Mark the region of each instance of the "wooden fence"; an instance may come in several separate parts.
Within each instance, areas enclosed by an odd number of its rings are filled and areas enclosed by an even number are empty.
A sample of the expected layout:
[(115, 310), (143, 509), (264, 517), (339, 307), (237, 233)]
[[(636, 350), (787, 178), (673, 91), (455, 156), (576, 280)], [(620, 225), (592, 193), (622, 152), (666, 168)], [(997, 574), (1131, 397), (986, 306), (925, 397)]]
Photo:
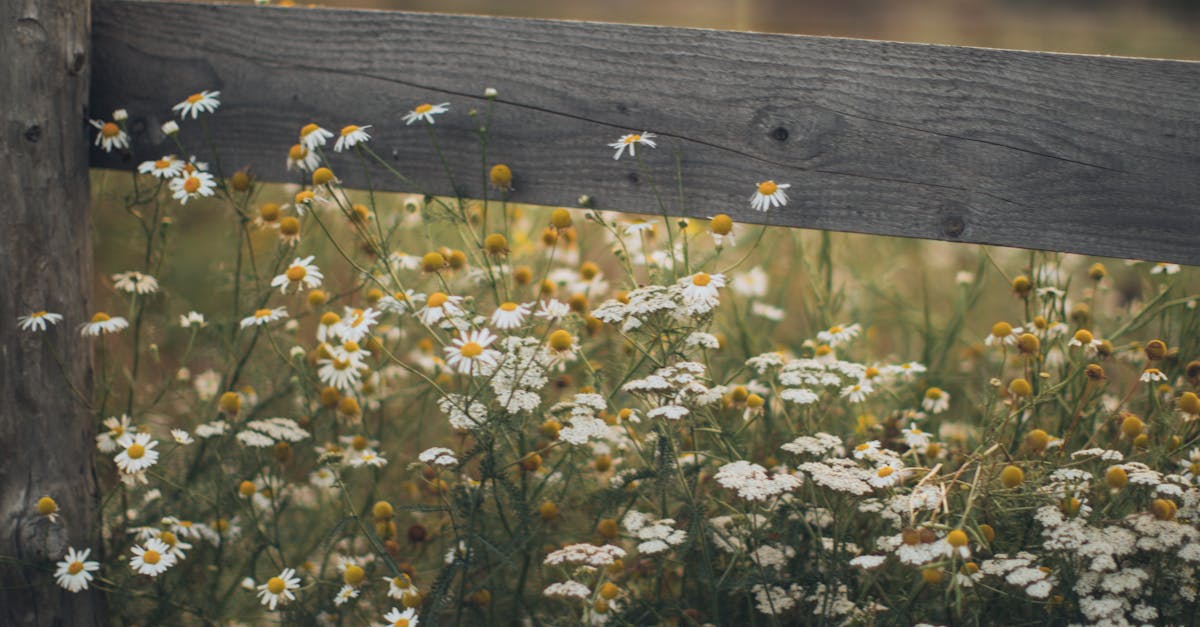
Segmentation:
[[(420, 130), (403, 126), (401, 115), (419, 102), (452, 102), (452, 113), (438, 120), (438, 136), (447, 155), (477, 155), (476, 121), (465, 112), (482, 106), (485, 87), (498, 89), (491, 156), (514, 167), (518, 202), (570, 206), (584, 193), (605, 209), (650, 212), (654, 196), (635, 161), (609, 159), (606, 144), (629, 130), (658, 133), (661, 147), (646, 156), (646, 167), (667, 179), (680, 174), (688, 195), (678, 212), (695, 217), (727, 212), (740, 221), (985, 243), (1200, 265), (1200, 63), (1007, 51), (839, 39), (551, 21), (340, 10), (306, 10), (131, 0), (4, 0), (0, 5), (0, 180), (6, 193), (0, 219), (0, 485), (0, 624), (102, 624), (103, 596), (59, 591), (43, 570), (11, 567), (58, 557), (65, 546), (96, 546), (93, 417), (62, 389), (89, 390), (88, 345), (66, 332), (45, 341), (16, 331), (16, 316), (44, 307), (78, 321), (87, 315), (91, 272), (86, 183), (89, 140), (83, 114), (108, 117), (117, 107), (129, 109), (135, 150), (144, 159), (174, 150), (159, 131), (173, 104), (201, 88), (222, 90), (224, 105), (210, 121), (226, 167), (250, 167), (262, 180), (289, 181), (283, 161), (302, 124), (373, 124), (373, 146), (431, 192), (479, 195), (483, 178), (475, 160), (449, 158), (462, 189), (451, 191)], [(764, 178), (793, 184), (787, 208), (762, 214), (748, 209), (753, 185)], [(29, 515), (30, 502), (54, 493), (71, 526), (48, 527)], [(92, 149), (91, 166), (129, 168), (132, 164)], [(357, 166), (337, 168), (351, 186), (366, 182)], [(373, 176), (375, 184), (397, 190), (393, 177)], [(67, 355), (65, 370), (54, 363), (54, 353)]]
[[(221, 89), (226, 103), (211, 124), (227, 164), (250, 166), (267, 180), (295, 180), (284, 173), (285, 153), (308, 121), (336, 129), (345, 124), (373, 124), (375, 149), (391, 156), (396, 167), (440, 193), (451, 193), (439, 163), (428, 159), (428, 138), (399, 119), (417, 103), (451, 101), (453, 113), (438, 119), (439, 140), (448, 155), (478, 155), (478, 141), (466, 109), (482, 107), (485, 86), (499, 89), (491, 154), (512, 166), (519, 179), (514, 201), (571, 207), (585, 193), (603, 208), (649, 211), (654, 198), (633, 160), (611, 161), (605, 144), (630, 131), (650, 130), (665, 140), (647, 163), (670, 180), (678, 148), (688, 199), (681, 211), (694, 217), (726, 212), (738, 220), (822, 229), (954, 240), (1200, 264), (1200, 63), (996, 50), (828, 38), (557, 21), (352, 10), (313, 10), (121, 0), (95, 3), (91, 110), (102, 116), (120, 106), (130, 109), (143, 156), (171, 150), (157, 129), (175, 103), (199, 89)], [(757, 180), (789, 181), (794, 202), (781, 212), (755, 213), (746, 202)], [(467, 196), (481, 193), (477, 159), (450, 159)], [(352, 184), (363, 183), (356, 165), (338, 171)], [(93, 166), (124, 165), (94, 150)], [(375, 183), (396, 187), (395, 178), (375, 176)]]

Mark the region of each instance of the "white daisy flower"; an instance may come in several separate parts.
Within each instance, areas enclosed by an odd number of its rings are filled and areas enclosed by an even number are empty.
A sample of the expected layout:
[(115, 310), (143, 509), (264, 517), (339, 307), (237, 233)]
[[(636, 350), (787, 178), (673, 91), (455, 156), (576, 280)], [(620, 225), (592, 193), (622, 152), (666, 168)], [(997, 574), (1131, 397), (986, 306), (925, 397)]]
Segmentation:
[(817, 338), (820, 341), (834, 347), (847, 343), (858, 335), (861, 329), (859, 324), (856, 323), (847, 325), (836, 325), (818, 333)]
[(539, 302), (539, 309), (533, 316), (551, 321), (555, 321), (566, 317), (571, 312), (569, 304), (551, 298), (551, 299)]
[(129, 271), (112, 275), (115, 289), (129, 293), (146, 294), (157, 292), (159, 286), (157, 280), (152, 276), (135, 271)]
[(177, 562), (177, 558), (171, 554), (171, 547), (158, 539), (150, 539), (141, 546), (136, 545), (131, 548), (132, 557), (129, 561), (130, 566), (136, 573), (154, 577), (164, 572)]
[(172, 110), (178, 112), (182, 120), (190, 115), (192, 119), (196, 119), (200, 113), (212, 113), (219, 107), (220, 103), (218, 99), (219, 91), (209, 91), (205, 90), (191, 95), (183, 101), (173, 106)]
[(161, 132), (165, 135), (170, 136), (178, 133), (180, 129), (178, 123), (173, 120), (169, 120), (161, 125)]
[(630, 157), (636, 156), (636, 144), (644, 144), (652, 148), (656, 148), (656, 143), (651, 139), (657, 136), (653, 133), (644, 132), (640, 133), (632, 133), (621, 136), (617, 141), (607, 145), (616, 149), (613, 159), (618, 161), (628, 147)]
[(924, 432), (914, 425), (901, 429), (906, 443), (910, 448), (917, 449), (921, 449), (928, 446), (931, 439), (931, 434)]
[(940, 388), (936, 387), (931, 387), (926, 390), (922, 403), (922, 406), (925, 410), (935, 414), (941, 413), (949, 409), (950, 395)]
[(433, 325), (446, 318), (458, 317), (465, 313), (459, 305), (463, 300), (461, 296), (448, 295), (442, 292), (434, 292), (427, 297), (425, 306), (416, 313), (417, 317), (426, 325)]
[(1139, 379), (1143, 382), (1151, 382), (1166, 381), (1168, 378), (1159, 368), (1146, 368)]
[(150, 174), (159, 179), (172, 179), (183, 173), (185, 162), (177, 158), (173, 155), (166, 155), (157, 160), (149, 160), (140, 164), (138, 168), (139, 173)]
[(289, 316), (286, 308), (281, 306), (273, 309), (265, 308), (256, 310), (253, 315), (243, 318), (240, 323), (241, 328), (245, 329), (251, 326), (258, 326), (265, 325)]
[(1181, 269), (1181, 265), (1172, 263), (1158, 262), (1150, 269), (1150, 274), (1161, 274), (1172, 275), (1178, 273)]
[(114, 122), (104, 122), (97, 120), (90, 120), (91, 125), (95, 127), (99, 131), (96, 137), (95, 145), (100, 147), (107, 152), (111, 152), (115, 149), (125, 149), (129, 147), (129, 137), (121, 127)]
[(47, 330), (47, 324), (54, 326), (64, 318), (61, 314), (48, 312), (44, 310), (39, 310), (18, 318), (18, 326), (21, 330), (38, 332)]
[(284, 273), (280, 274), (273, 278), (270, 285), (274, 287), (279, 287), (282, 293), (286, 293), (289, 287), (296, 286), (297, 290), (310, 289), (320, 286), (324, 275), (313, 262), (315, 256), (310, 256), (303, 258), (295, 258)]
[(994, 324), (990, 333), (984, 340), (986, 346), (1000, 345), (1012, 346), (1016, 344), (1018, 338), (1025, 330), (1021, 327), (1014, 327), (1009, 323), (1001, 321)]
[(195, 311), (189, 311), (188, 313), (180, 316), (180, 327), (187, 328), (195, 327), (200, 328), (206, 326), (206, 320), (204, 315)]
[(682, 295), (686, 309), (685, 313), (696, 314), (706, 313), (719, 304), (718, 289), (725, 286), (725, 278), (723, 274), (708, 274), (700, 272), (693, 275), (681, 278), (678, 283), (683, 289)]
[(210, 197), (215, 194), (216, 182), (210, 173), (197, 170), (193, 172), (171, 179), (169, 185), (173, 198), (179, 200), (181, 204), (185, 205), (189, 199), (200, 197)]
[(530, 315), (531, 311), (528, 305), (511, 302), (504, 302), (495, 311), (491, 317), (491, 324), (497, 328), (503, 330), (509, 330), (519, 328), (523, 324), (526, 317)]
[(159, 455), (158, 451), (154, 450), (157, 444), (148, 433), (126, 433), (117, 442), (118, 447), (124, 449), (114, 457), (114, 461), (120, 470), (125, 473), (134, 473), (143, 471), (152, 466), (156, 463)]
[(308, 150), (315, 153), (316, 150), (326, 144), (328, 139), (334, 137), (333, 133), (321, 127), (314, 123), (310, 123), (301, 128), (299, 139), (300, 143)]
[(753, 209), (766, 212), (769, 208), (786, 206), (788, 199), (785, 189), (790, 188), (790, 184), (781, 184), (771, 180), (758, 183), (756, 191), (751, 197), (751, 205)]
[(381, 312), (371, 308), (365, 309), (346, 307), (340, 322), (332, 329), (333, 333), (344, 341), (360, 343), (369, 333), (371, 328), (379, 319)]
[(320, 159), (318, 153), (299, 143), (292, 146), (289, 151), (287, 161), (287, 171), (297, 169), (310, 172), (316, 169), (320, 164)]
[(370, 136), (366, 131), (373, 127), (370, 125), (361, 126), (353, 125), (348, 125), (341, 130), (340, 135), (335, 143), (334, 149), (337, 153), (350, 148), (360, 143), (363, 143), (369, 140)]
[(187, 445), (193, 443), (194, 440), (188, 431), (184, 429), (172, 429), (171, 432), (172, 437), (177, 444), (182, 445)]
[(352, 452), (347, 455), (346, 463), (352, 467), (370, 466), (377, 467), (384, 467), (388, 462), (384, 457), (372, 449), (368, 448), (361, 450)]
[(402, 612), (397, 608), (393, 607), (384, 617), (387, 626), (392, 627), (415, 627), (419, 624), (415, 608), (408, 608)]
[(359, 591), (354, 587), (347, 584), (342, 587), (335, 596), (334, 599), (335, 606), (340, 606), (359, 596)]
[(68, 551), (64, 558), (56, 564), (55, 576), (57, 584), (61, 587), (73, 593), (88, 589), (89, 582), (93, 580), (92, 572), (98, 570), (100, 566), (98, 562), (86, 560), (90, 554), (90, 548), (84, 549), (81, 553), (72, 547)]
[(493, 371), (498, 364), (501, 355), (499, 351), (487, 348), (498, 338), (485, 328), (467, 333), (451, 341), (450, 345), (445, 347), (447, 365), (458, 370), (462, 374), (482, 374)]
[(295, 569), (286, 568), (277, 576), (272, 577), (265, 583), (257, 586), (258, 594), (261, 603), (273, 611), (276, 609), (277, 605), (284, 604), (296, 598), (292, 591), (300, 587), (300, 578), (295, 576)]
[(118, 332), (128, 327), (128, 322), (124, 317), (116, 316), (110, 316), (104, 312), (98, 312), (93, 315), (90, 322), (81, 325), (80, 331), (83, 336), (96, 336)]
[(652, 222), (642, 219), (636, 219), (626, 225), (624, 230), (626, 235), (634, 237), (639, 237), (644, 234), (649, 235), (655, 233), (655, 226)]
[(318, 377), (323, 384), (334, 387), (345, 392), (356, 390), (362, 374), (350, 359), (334, 357), (330, 359), (319, 359)]
[(846, 387), (841, 392), (841, 396), (849, 399), (853, 403), (863, 403), (869, 396), (873, 392), (873, 388), (871, 384), (868, 380), (863, 380)]
[(388, 597), (396, 599), (402, 599), (407, 595), (415, 595), (419, 593), (418, 589), (407, 574), (402, 573), (395, 577), (384, 577), (383, 579), (388, 582)]
[(119, 418), (115, 417), (106, 418), (103, 422), (104, 427), (108, 430), (96, 436), (97, 449), (106, 454), (115, 452), (118, 447), (117, 441), (130, 431), (132, 427), (130, 419), (128, 415), (123, 415)]
[(1068, 343), (1068, 346), (1084, 348), (1085, 352), (1090, 354), (1103, 345), (1102, 339), (1095, 337), (1089, 330), (1083, 329), (1079, 329)]
[(423, 120), (430, 124), (435, 124), (434, 115), (442, 114), (448, 111), (450, 103), (446, 102), (435, 105), (427, 103), (421, 104), (416, 107), (402, 118), (406, 125), (410, 125), (419, 120)]

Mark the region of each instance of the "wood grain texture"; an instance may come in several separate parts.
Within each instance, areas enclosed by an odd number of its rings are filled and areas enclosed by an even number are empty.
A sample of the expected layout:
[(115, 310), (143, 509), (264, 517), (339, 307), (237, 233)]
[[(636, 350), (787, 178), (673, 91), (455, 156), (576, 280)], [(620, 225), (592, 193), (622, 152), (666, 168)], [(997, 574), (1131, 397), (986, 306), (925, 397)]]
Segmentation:
[[(92, 463), (95, 448), (93, 417), (69, 389), (89, 390), (91, 344), (82, 341), (75, 326), (88, 320), (92, 270), (86, 114), (88, 80), (89, 0), (7, 0), (0, 3), (0, 161), (0, 185), (5, 197), (0, 206), (0, 625), (47, 626), (104, 624), (102, 595), (95, 587), (75, 595), (57, 586), (51, 573), (69, 546), (92, 549), (92, 560), (100, 553), (97, 493)], [(42, 335), (18, 330), (17, 317), (39, 310), (61, 313), (65, 320)], [(57, 501), (62, 521), (54, 524), (33, 509), (39, 498), (49, 495)]]
[[(247, 165), (267, 180), (296, 180), (284, 171), (285, 155), (302, 125), (311, 121), (336, 131), (344, 124), (374, 124), (372, 146), (430, 193), (452, 192), (424, 128), (404, 126), (401, 115), (421, 102), (451, 102), (451, 112), (437, 119), (436, 133), (463, 193), (478, 197), (483, 187), (474, 119), (466, 111), (483, 107), (485, 86), (499, 89), (489, 161), (507, 162), (516, 174), (514, 201), (572, 207), (583, 193), (601, 208), (640, 212), (658, 211), (648, 179), (633, 160), (614, 161), (606, 144), (626, 132), (647, 130), (659, 135), (659, 149), (643, 151), (646, 170), (665, 188), (674, 188), (676, 150), (687, 195), (681, 207), (672, 194), (670, 212), (700, 217), (726, 212), (739, 221), (961, 241), (1200, 264), (1200, 63), (993, 50), (841, 39), (570, 22), (347, 10), (313, 10), (121, 0), (99, 0), (95, 9), (92, 108), (129, 107), (138, 132), (136, 160), (172, 150), (157, 130), (175, 102), (200, 89), (220, 89), (224, 103), (211, 124), (226, 170)], [(759, 180), (791, 183), (791, 204), (766, 214), (751, 211), (748, 200)], [(335, 169), (350, 185), (367, 183), (356, 160), (342, 156)], [(189, 148), (205, 156), (197, 123), (188, 121), (182, 135)], [(374, 168), (376, 186), (416, 192)], [(129, 166), (93, 151), (93, 166)]]

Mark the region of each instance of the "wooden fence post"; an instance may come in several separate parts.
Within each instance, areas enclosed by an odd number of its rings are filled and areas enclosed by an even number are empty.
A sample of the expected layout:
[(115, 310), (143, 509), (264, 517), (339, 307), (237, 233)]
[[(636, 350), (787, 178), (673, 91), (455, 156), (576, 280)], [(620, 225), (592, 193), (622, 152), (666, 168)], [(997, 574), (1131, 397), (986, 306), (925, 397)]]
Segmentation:
[[(70, 546), (100, 551), (93, 457), (94, 419), (71, 390), (72, 385), (86, 395), (90, 387), (89, 342), (82, 340), (76, 326), (87, 319), (92, 267), (86, 115), (90, 68), (90, 0), (5, 0), (0, 3), (0, 186), (4, 192), (0, 204), (0, 625), (102, 625), (102, 596), (94, 587), (75, 595), (55, 585), (52, 568)], [(63, 321), (42, 334), (19, 330), (16, 318), (39, 309), (63, 314)], [(35, 503), (48, 494), (58, 503), (60, 519), (56, 523), (37, 513)]]

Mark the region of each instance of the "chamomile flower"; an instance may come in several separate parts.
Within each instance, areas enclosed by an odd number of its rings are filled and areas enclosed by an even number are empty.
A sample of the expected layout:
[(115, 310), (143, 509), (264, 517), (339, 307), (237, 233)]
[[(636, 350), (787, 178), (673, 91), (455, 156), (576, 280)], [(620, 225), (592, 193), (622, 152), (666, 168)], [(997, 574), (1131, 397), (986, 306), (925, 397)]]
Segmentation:
[(206, 320), (204, 315), (195, 311), (190, 311), (186, 314), (182, 314), (180, 317), (180, 326), (184, 328), (201, 328), (206, 326)]
[(39, 332), (47, 330), (47, 325), (54, 326), (64, 318), (61, 314), (48, 312), (44, 310), (40, 310), (18, 317), (18, 326), (21, 330), (26, 331)]
[(723, 274), (709, 274), (700, 272), (693, 275), (681, 278), (678, 283), (683, 289), (682, 295), (685, 306), (685, 313), (694, 315), (707, 313), (719, 304), (718, 289), (725, 286), (725, 278)]
[(462, 316), (465, 312), (459, 305), (463, 300), (461, 296), (454, 296), (441, 292), (434, 292), (428, 296), (424, 307), (417, 311), (416, 315), (426, 325), (433, 325), (446, 318)]
[(112, 275), (114, 286), (118, 290), (133, 294), (148, 294), (157, 292), (159, 286), (157, 280), (152, 276), (136, 271), (130, 271)]
[(1151, 382), (1166, 381), (1168, 378), (1159, 368), (1146, 368), (1140, 377), (1140, 381), (1145, 382)]
[(788, 201), (786, 191), (791, 185), (778, 183), (772, 180), (769, 180), (758, 183), (756, 191), (750, 198), (752, 208), (759, 211), (766, 211), (771, 208), (785, 206)]
[(364, 143), (370, 139), (370, 135), (366, 131), (372, 127), (369, 125), (362, 126), (352, 125), (348, 125), (341, 130), (340, 135), (335, 143), (334, 150), (341, 153), (344, 149), (348, 149), (360, 143)]
[(530, 315), (531, 311), (528, 305), (511, 302), (504, 302), (496, 309), (491, 317), (491, 324), (497, 328), (503, 330), (509, 330), (519, 328), (524, 322), (526, 317)]
[(131, 548), (132, 556), (129, 561), (130, 566), (136, 573), (156, 577), (177, 563), (177, 559), (171, 552), (171, 547), (158, 539), (150, 539), (142, 545), (136, 545)]
[(273, 611), (280, 605), (296, 599), (292, 591), (300, 587), (300, 578), (295, 576), (295, 569), (286, 568), (277, 576), (272, 577), (265, 583), (257, 586), (258, 594), (261, 603)]
[(212, 197), (215, 193), (216, 183), (211, 173), (197, 170), (169, 180), (169, 186), (173, 197), (181, 203), (185, 206), (188, 200), (200, 197)]
[(824, 331), (819, 332), (817, 336), (818, 340), (833, 347), (847, 343), (858, 335), (861, 329), (859, 324), (855, 323), (847, 325), (836, 325)]
[(567, 316), (571, 312), (569, 304), (551, 298), (551, 299), (540, 301), (538, 310), (533, 316), (550, 321), (554, 321), (559, 320)]
[(365, 309), (346, 307), (340, 321), (333, 329), (334, 334), (344, 341), (355, 342), (361, 342), (369, 334), (371, 327), (375, 325), (381, 315), (380, 311), (370, 308)]
[(183, 429), (172, 429), (171, 432), (172, 437), (175, 442), (180, 445), (186, 445), (191, 444), (195, 441), (187, 430)]
[(107, 418), (103, 421), (103, 425), (107, 430), (101, 433), (96, 436), (97, 448), (104, 453), (112, 453), (116, 451), (118, 447), (117, 442), (130, 431), (132, 427), (130, 419), (126, 414), (119, 417), (111, 417)]
[(245, 329), (251, 326), (262, 326), (289, 316), (285, 307), (280, 306), (272, 309), (268, 308), (264, 308), (256, 310), (253, 315), (243, 318), (240, 323), (241, 328)]
[(451, 341), (450, 345), (445, 347), (447, 365), (458, 370), (462, 374), (480, 374), (492, 371), (497, 365), (501, 356), (499, 351), (487, 348), (498, 338), (486, 329), (482, 329), (466, 333)]
[(416, 107), (402, 118), (406, 125), (410, 125), (419, 120), (423, 120), (430, 124), (434, 124), (435, 121), (433, 116), (443, 114), (449, 110), (450, 103), (446, 102), (435, 105), (427, 103), (421, 104)]
[(315, 257), (311, 255), (304, 258), (295, 258), (285, 272), (273, 278), (270, 285), (274, 287), (279, 287), (282, 293), (286, 293), (289, 287), (295, 286), (297, 290), (310, 289), (320, 286), (324, 275), (313, 262)]
[(636, 157), (636, 144), (643, 144), (656, 149), (656, 143), (651, 139), (657, 136), (653, 133), (644, 132), (640, 133), (632, 133), (621, 136), (616, 142), (608, 144), (609, 147), (616, 149), (613, 159), (618, 161), (628, 147), (630, 157)]
[(68, 549), (67, 553), (61, 561), (57, 562), (55, 574), (57, 585), (73, 593), (88, 589), (88, 583), (94, 579), (92, 572), (100, 568), (99, 562), (86, 560), (90, 554), (90, 548), (78, 552), (73, 547)]
[(1178, 273), (1181, 269), (1181, 265), (1172, 263), (1158, 262), (1150, 269), (1150, 274), (1161, 274), (1172, 275)]
[(994, 324), (990, 334), (984, 339), (985, 345), (990, 346), (996, 345), (1011, 346), (1015, 345), (1019, 336), (1025, 332), (1022, 327), (1014, 327), (1007, 322), (1000, 321)]
[(140, 164), (138, 168), (139, 173), (150, 174), (156, 178), (167, 180), (177, 177), (183, 173), (185, 164), (183, 160), (177, 158), (173, 155), (166, 155), (157, 160), (149, 160)]
[(844, 388), (841, 392), (841, 396), (846, 398), (853, 403), (862, 403), (868, 398), (873, 391), (873, 387), (869, 381), (865, 379)]
[(415, 595), (419, 593), (418, 589), (407, 574), (403, 573), (395, 577), (384, 577), (383, 579), (388, 582), (388, 589), (387, 596), (394, 599), (402, 599), (408, 595)]
[(289, 150), (287, 161), (287, 169), (290, 171), (294, 169), (298, 169), (304, 171), (314, 171), (320, 164), (320, 159), (316, 152), (299, 143), (292, 146)]
[(1094, 354), (1096, 350), (1103, 345), (1102, 339), (1096, 338), (1088, 329), (1079, 329), (1068, 343), (1068, 346), (1075, 347), (1080, 347), (1084, 349), (1085, 353), (1090, 354)]
[(159, 454), (155, 449), (157, 442), (152, 440), (149, 433), (126, 433), (117, 442), (117, 446), (123, 450), (115, 456), (114, 461), (120, 470), (124, 473), (131, 474), (143, 471), (152, 466), (157, 462)]
[(334, 598), (335, 606), (340, 606), (359, 596), (359, 592), (357, 588), (347, 584), (342, 587), (337, 593)]
[(347, 357), (333, 357), (325, 359), (318, 360), (318, 377), (323, 384), (331, 386), (345, 392), (352, 391), (357, 388), (363, 372)]
[(394, 607), (384, 616), (385, 623), (385, 627), (416, 627), (418, 624), (418, 619), (415, 608), (408, 608), (402, 611)]
[(111, 152), (115, 149), (119, 150), (129, 148), (129, 138), (125, 131), (115, 122), (104, 122), (97, 120), (90, 120), (91, 125), (98, 129), (98, 133), (95, 141), (95, 145), (100, 147), (107, 152)]
[(109, 334), (118, 332), (128, 327), (128, 322), (124, 317), (116, 316), (110, 316), (104, 312), (98, 312), (93, 315), (90, 322), (81, 325), (80, 331), (83, 336), (98, 336), (104, 334)]
[(375, 467), (383, 467), (387, 465), (387, 460), (380, 454), (372, 449), (368, 448), (366, 449), (347, 452), (346, 463), (352, 467), (370, 466)]
[(922, 403), (922, 407), (926, 410), (934, 414), (942, 413), (949, 408), (950, 399), (950, 395), (940, 388), (936, 387), (931, 387), (926, 390)]
[(920, 450), (928, 445), (931, 439), (931, 434), (923, 431), (915, 425), (911, 425), (901, 430), (906, 444), (911, 448)]
[(219, 91), (209, 91), (205, 90), (189, 96), (183, 101), (173, 106), (172, 110), (178, 112), (181, 119), (187, 118), (189, 114), (194, 120), (198, 117), (200, 113), (212, 113), (219, 107), (220, 103), (218, 99)]
[(328, 139), (334, 137), (333, 133), (325, 129), (314, 123), (310, 123), (301, 128), (299, 139), (300, 143), (308, 150), (314, 152), (319, 148), (325, 145)]

